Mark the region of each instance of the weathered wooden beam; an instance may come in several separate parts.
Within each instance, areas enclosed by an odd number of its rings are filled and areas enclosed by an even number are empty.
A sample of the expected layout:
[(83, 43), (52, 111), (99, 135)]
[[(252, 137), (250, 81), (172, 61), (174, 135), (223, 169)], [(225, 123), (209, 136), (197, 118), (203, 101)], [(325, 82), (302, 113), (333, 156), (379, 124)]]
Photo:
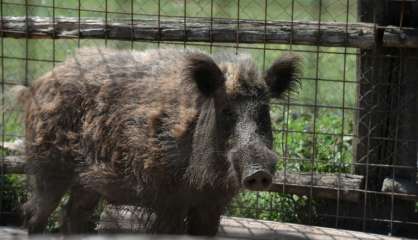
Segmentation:
[(17, 227), (4, 226), (0, 226), (0, 236), (5, 240), (27, 240), (28, 238), (26, 229), (16, 228)]
[[(400, 240), (400, 238), (390, 237), (382, 235), (370, 234), (360, 232), (304, 225), (297, 224), (283, 223), (259, 220), (241, 218), (223, 217), (218, 235), (210, 240), (243, 239), (252, 239), (256, 240), (260, 239), (267, 240), (279, 239), (294, 240), (351, 240), (355, 239), (372, 240)], [(134, 240), (188, 240), (209, 239), (200, 237), (188, 236), (170, 236), (166, 235), (158, 236), (154, 235), (136, 234), (113, 234), (109, 235), (105, 234), (83, 235), (66, 236), (65, 239), (70, 240)], [(28, 236), (25, 229), (16, 228), (4, 226), (0, 226), (0, 233), (1, 239), (8, 240), (39, 240), (43, 239), (56, 240), (60, 240), (65, 237), (58, 235), (48, 235)]]
[(300, 172), (302, 173), (294, 172), (288, 172), (278, 171), (275, 176), (270, 191), (275, 192), (280, 192), (304, 196), (311, 196), (316, 198), (337, 200), (353, 202), (359, 202), (363, 194), (361, 190), (363, 186), (364, 177), (360, 175), (346, 174), (320, 173)]
[(2, 172), (6, 174), (24, 174), (25, 165), (25, 161), (23, 156), (6, 156), (3, 161), (0, 158), (0, 172)]
[(241, 239), (264, 240), (282, 239), (291, 240), (333, 240), (337, 239), (342, 240), (356, 240), (360, 239), (365, 240), (395, 240), (400, 238), (389, 237), (384, 235), (370, 234), (361, 232), (330, 228), (297, 224), (268, 221), (253, 219), (230, 217), (223, 217), (218, 234), (219, 237), (223, 237)]
[[(302, 173), (278, 171), (274, 178), (272, 186), (269, 191), (274, 192), (280, 192), (305, 196), (311, 196), (311, 188), (312, 190), (312, 196), (316, 198), (327, 199), (339, 199), (343, 201), (356, 202), (360, 200), (362, 194), (361, 190), (363, 185), (363, 176), (348, 174), (344, 174), (314, 173)], [(23, 156), (7, 156), (4, 161), (4, 165), (0, 164), (0, 169), (3, 168), (3, 173), (11, 173), (20, 174), (24, 173), (24, 168), (25, 162)]]
[(194, 18), (187, 19), (177, 18), (151, 19), (119, 19), (111, 20), (106, 23), (104, 19), (92, 18), (82, 18), (80, 22), (78, 18), (66, 17), (49, 18), (45, 17), (2, 17), (0, 23), (0, 36), (16, 38), (93, 38), (123, 40), (174, 41), (240, 43), (261, 43), (296, 44), (330, 46), (365, 48), (372, 48), (375, 44), (377, 31), (384, 33), (382, 40), (383, 46), (392, 47), (418, 48), (418, 30), (414, 28), (402, 28), (391, 26), (384, 27), (366, 23), (352, 23), (348, 24), (335, 22), (306, 22), (296, 21), (292, 22), (280, 21), (263, 21), (245, 20)]
[[(356, 239), (373, 240), (371, 239), (392, 240), (399, 239), (385, 236), (345, 230), (320, 227), (287, 223), (232, 217), (223, 216), (221, 222), (218, 232), (217, 237), (231, 239), (261, 239), (265, 240), (274, 239), (301, 240), (300, 239), (313, 240), (342, 239), (340, 240)], [(144, 231), (141, 216), (141, 214), (136, 214), (137, 208), (131, 206), (115, 207), (107, 204), (100, 218), (100, 222), (97, 226), (98, 233), (114, 233), (118, 232), (127, 233), (143, 233)]]
[(0, 148), (3, 148), (9, 151), (23, 154), (24, 152), (24, 140), (19, 138), (13, 141), (0, 143)]

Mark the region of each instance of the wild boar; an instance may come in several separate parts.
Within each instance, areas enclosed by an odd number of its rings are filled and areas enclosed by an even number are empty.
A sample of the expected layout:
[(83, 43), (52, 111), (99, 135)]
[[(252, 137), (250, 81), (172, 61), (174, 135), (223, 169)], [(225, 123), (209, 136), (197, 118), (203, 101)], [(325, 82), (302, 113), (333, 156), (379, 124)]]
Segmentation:
[(85, 233), (87, 224), (99, 200), (103, 198), (110, 203), (142, 206), (154, 215), (156, 219), (146, 228), (147, 232), (172, 234), (215, 235), (218, 228), (221, 214), (241, 187), (256, 191), (267, 190), (271, 184), (278, 156), (272, 150), (272, 130), (269, 112), (271, 98), (279, 98), (297, 84), (299, 57), (288, 53), (276, 60), (264, 74), (259, 71), (249, 55), (226, 53), (210, 56), (196, 50), (163, 49), (142, 51), (130, 51), (84, 48), (48, 73), (38, 79), (28, 88), (22, 88), (19, 92), (19, 97), (24, 109), (26, 151), (31, 197), (23, 206), (29, 233), (39, 233), (44, 231), (48, 218), (57, 206), (65, 193), (69, 191), (70, 196), (65, 210), (62, 226), (64, 233)]

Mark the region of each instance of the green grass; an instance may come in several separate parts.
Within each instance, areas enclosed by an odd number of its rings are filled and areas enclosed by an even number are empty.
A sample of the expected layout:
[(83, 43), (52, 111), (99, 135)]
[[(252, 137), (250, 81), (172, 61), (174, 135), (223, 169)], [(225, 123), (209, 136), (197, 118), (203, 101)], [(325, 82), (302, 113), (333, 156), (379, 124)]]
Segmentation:
[[(275, 150), (282, 156), (287, 156), (279, 161), (277, 168), (281, 170), (285, 168), (290, 171), (349, 172), (352, 159), (352, 139), (354, 120), (354, 112), (345, 108), (356, 107), (356, 50), (330, 47), (302, 46), (295, 46), (291, 49), (303, 57), (303, 74), (302, 87), (291, 99), (292, 106), (288, 109), (281, 106), (272, 107), (273, 127), (278, 130), (289, 130), (275, 132)], [(61, 61), (73, 53), (78, 46), (106, 46), (116, 48), (133, 48), (139, 50), (161, 46), (181, 47), (184, 45), (160, 44), (152, 42), (127, 42), (108, 40), (31, 40), (6, 38), (1, 41), (3, 52), (2, 59), (4, 67), (0, 71), (3, 83), (20, 84), (29, 83), (54, 67), (52, 60)], [(356, 22), (356, 1), (351, 0), (348, 7), (349, 17), (346, 16), (347, 9), (346, 0), (323, 0), (320, 9), (318, 0), (295, 0), (294, 7), (291, 0), (267, 0), (267, 9), (264, 5), (265, 1), (241, 0), (238, 8), (237, 0), (213, 0), (213, 17), (237, 19), (238, 15), (241, 19), (272, 20), (290, 21), (291, 19), (309, 21), (320, 20), (325, 21)], [(8, 3), (24, 4), (26, 0), (3, 0), (2, 12), (3, 16), (25, 16), (26, 12), (33, 16), (57, 17), (62, 16), (78, 17), (79, 10), (82, 17), (107, 17), (111, 19), (130, 17), (131, 9), (131, 0), (81, 0), (82, 5), (78, 6), (78, 0), (29, 0), (28, 3), (37, 6), (27, 7)], [(307, 205), (307, 198), (281, 194), (243, 192), (226, 212), (230, 215), (281, 221), (304, 222), (308, 211), (315, 217), (315, 205)], [(137, 18), (149, 15), (155, 15), (160, 11), (163, 16), (184, 16), (185, 11), (188, 17), (210, 17), (211, 0), (187, 0), (184, 6), (184, 0), (160, 0), (160, 7), (157, 0), (133, 0), (133, 9)], [(251, 53), (260, 68), (266, 68), (280, 55), (290, 50), (290, 45), (265, 44), (269, 50), (263, 50), (264, 44), (240, 44), (240, 51)], [(8, 111), (0, 126), (0, 131), (7, 141), (23, 134), (23, 128), (18, 120), (19, 114), (13, 111)], [(2, 199), (10, 199), (10, 209), (14, 209), (20, 203), (17, 199), (23, 180), (12, 175), (1, 178), (3, 187), (7, 184), (15, 187), (16, 193), (8, 192), (10, 198), (2, 194)], [(199, 43), (197, 47), (205, 51), (216, 51), (235, 50), (235, 44), (214, 44), (210, 48), (208, 44)], [(57, 228), (57, 222), (51, 221), (48, 228), (54, 232)], [(6, 93), (12, 85), (0, 85)], [(5, 98), (5, 105), (10, 105), (12, 100)], [(53, 3), (57, 7), (71, 9), (52, 9)], [(249, 46), (260, 49), (244, 49)], [(0, 212), (8, 204), (3, 203)], [(106, 10), (110, 11), (107, 15), (102, 12)]]

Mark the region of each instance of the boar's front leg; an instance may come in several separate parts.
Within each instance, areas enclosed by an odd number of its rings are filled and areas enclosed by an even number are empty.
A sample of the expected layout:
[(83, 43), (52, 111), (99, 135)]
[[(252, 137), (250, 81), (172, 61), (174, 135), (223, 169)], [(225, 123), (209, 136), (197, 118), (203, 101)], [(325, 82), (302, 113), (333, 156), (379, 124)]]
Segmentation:
[(91, 227), (92, 217), (101, 196), (97, 193), (86, 189), (81, 186), (77, 185), (72, 187), (71, 190), (70, 198), (64, 209), (62, 228), (63, 233), (69, 234), (82, 233), (86, 233), (92, 230)]
[(156, 217), (154, 221), (150, 225), (147, 230), (148, 233), (169, 234), (184, 234), (186, 231), (186, 227), (185, 220), (187, 211), (183, 208), (177, 207), (171, 207), (173, 208), (162, 210), (159, 209), (154, 212)]
[(193, 208), (189, 211), (188, 218), (188, 234), (194, 235), (209, 236), (213, 236), (217, 233), (220, 221), (221, 215), (226, 207), (222, 205), (217, 205), (214, 202), (213, 205), (209, 204), (201, 206), (197, 206)]

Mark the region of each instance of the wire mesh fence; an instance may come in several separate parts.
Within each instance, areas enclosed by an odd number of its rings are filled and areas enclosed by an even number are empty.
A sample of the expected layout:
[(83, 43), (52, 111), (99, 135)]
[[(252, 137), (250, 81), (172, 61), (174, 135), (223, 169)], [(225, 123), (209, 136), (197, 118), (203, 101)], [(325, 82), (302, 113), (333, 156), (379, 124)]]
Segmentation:
[[(296, 0), (128, 0), (71, 0), (67, 1), (49, 0), (1, 0), (0, 5), (2, 28), (0, 44), (2, 106), (1, 129), (1, 178), (0, 211), (2, 224), (18, 223), (17, 210), (26, 197), (24, 175), (7, 173), (8, 157), (17, 153), (6, 145), (23, 138), (24, 128), (19, 120), (20, 112), (8, 106), (14, 106), (13, 99), (8, 97), (9, 90), (16, 85), (27, 85), (73, 54), (77, 48), (92, 46), (140, 50), (152, 48), (197, 48), (209, 53), (229, 51), (250, 53), (260, 68), (265, 70), (277, 56), (289, 51), (299, 54), (303, 57), (301, 87), (297, 93), (272, 103), (271, 116), (274, 129), (274, 149), (280, 157), (272, 190), (268, 192), (242, 192), (228, 209), (226, 215), (325, 226), (397, 235), (417, 236), (416, 179), (417, 129), (415, 125), (417, 112), (416, 84), (413, 78), (416, 74), (417, 57), (415, 48), (387, 48), (383, 37), (390, 30), (382, 30), (382, 26), (393, 25), (401, 30), (398, 42), (413, 45), (408, 39), (408, 31), (417, 24), (413, 14), (416, 8), (414, 1)], [(43, 17), (52, 22), (48, 37), (31, 35), (36, 29), (29, 24), (37, 21), (31, 17)], [(5, 30), (5, 21), (17, 16), (25, 21), (23, 34), (18, 37), (6, 37), (14, 32)], [(352, 44), (351, 28), (359, 22), (371, 22), (372, 38), (367, 40), (365, 30), (358, 28), (359, 44)], [(100, 19), (102, 28), (95, 37), (89, 37), (82, 24), (87, 19)], [(288, 26), (286, 39), (274, 42), (269, 34), (275, 23)], [(155, 31), (152, 36), (138, 40), (141, 33), (133, 25), (150, 20)], [(226, 22), (232, 25), (232, 39), (217, 42), (222, 36), (216, 35), (217, 27)], [(128, 25), (128, 34), (122, 40), (112, 33), (113, 23), (122, 21)], [(207, 40), (196, 40), (191, 29), (194, 23), (204, 23), (204, 29), (208, 29)], [(176, 23), (184, 33), (181, 37), (172, 37), (163, 29), (169, 21)], [(332, 23), (337, 23), (342, 37), (339, 43), (333, 45), (335, 34), (322, 35)], [(56, 27), (58, 22), (72, 18), (71, 33), (66, 36)], [(301, 26), (312, 32), (314, 37), (303, 42), (295, 29)], [(260, 38), (245, 38), (250, 22), (256, 25)], [(57, 231), (56, 221), (50, 219), (49, 230)], [(365, 49), (359, 46), (370, 40), (372, 44)]]

